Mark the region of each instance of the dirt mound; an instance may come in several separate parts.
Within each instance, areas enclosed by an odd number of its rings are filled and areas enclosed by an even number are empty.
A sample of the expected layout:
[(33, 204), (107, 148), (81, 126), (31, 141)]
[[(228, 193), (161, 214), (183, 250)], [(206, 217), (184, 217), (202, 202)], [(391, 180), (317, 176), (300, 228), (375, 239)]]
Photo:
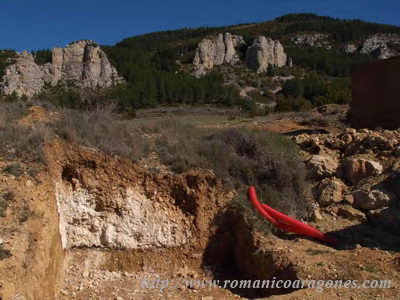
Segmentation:
[(26, 115), (18, 121), (19, 124), (25, 126), (36, 126), (39, 124), (46, 124), (52, 121), (56, 118), (58, 114), (55, 112), (51, 112), (46, 109), (42, 106), (33, 106), (28, 109), (28, 114)]

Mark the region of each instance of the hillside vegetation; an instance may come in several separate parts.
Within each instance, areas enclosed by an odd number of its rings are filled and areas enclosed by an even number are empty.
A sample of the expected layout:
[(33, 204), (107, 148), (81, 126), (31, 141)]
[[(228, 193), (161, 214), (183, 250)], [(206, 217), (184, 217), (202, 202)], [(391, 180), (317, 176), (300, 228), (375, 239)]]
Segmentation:
[[(373, 59), (371, 56), (355, 53), (351, 55), (340, 49), (348, 42), (358, 43), (362, 39), (374, 34), (389, 33), (400, 33), (400, 27), (366, 22), (359, 20), (344, 20), (310, 14), (291, 14), (266, 22), (220, 27), (206, 27), (194, 29), (186, 29), (158, 32), (127, 38), (113, 46), (102, 46), (112, 63), (128, 83), (109, 90), (83, 93), (64, 87), (49, 88), (36, 98), (48, 100), (60, 106), (74, 108), (89, 107), (101, 100), (115, 100), (120, 111), (131, 113), (140, 108), (153, 107), (160, 105), (184, 104), (200, 105), (206, 103), (227, 106), (238, 106), (248, 110), (256, 110), (255, 102), (268, 103), (272, 98), (268, 95), (254, 95), (245, 100), (238, 95), (238, 89), (248, 86), (262, 87), (272, 82), (271, 77), (292, 75), (297, 78), (284, 84), (283, 91), (273, 98), (278, 101), (277, 110), (301, 110), (322, 104), (333, 103), (347, 103), (350, 98), (350, 76), (354, 68)], [(258, 74), (243, 73), (240, 67), (226, 70), (215, 68), (213, 72), (201, 78), (195, 78), (189, 74), (188, 67), (192, 62), (198, 43), (204, 38), (223, 32), (229, 32), (243, 37), (247, 44), (238, 49), (242, 60), (247, 48), (258, 34), (281, 40), (287, 54), (292, 58), (295, 64), (294, 68), (281, 68), (269, 70), (268, 74)], [(303, 47), (292, 42), (293, 35), (319, 33), (326, 34), (335, 46), (331, 49), (320, 47)], [(49, 61), (51, 53), (47, 50), (33, 52), (37, 64), (43, 64)], [(0, 56), (0, 75), (9, 62), (9, 57), (15, 54), (9, 51), (1, 51)], [(242, 82), (235, 80), (226, 80), (229, 73), (243, 78)]]
[[(365, 22), (358, 20), (343, 20), (309, 14), (291, 14), (269, 22), (246, 24), (216, 28), (185, 29), (153, 33), (145, 35), (128, 38), (113, 46), (104, 47), (106, 52), (119, 71), (129, 82), (128, 86), (118, 89), (114, 95), (119, 100), (123, 107), (135, 108), (159, 105), (157, 104), (186, 103), (196, 104), (203, 103), (216, 103), (226, 105), (244, 104), (238, 98), (232, 86), (223, 86), (223, 78), (218, 71), (200, 79), (194, 78), (181, 70), (183, 65), (191, 63), (198, 43), (204, 38), (218, 33), (228, 31), (234, 34), (243, 36), (248, 47), (256, 36), (263, 35), (281, 40), (289, 56), (293, 58), (297, 67), (307, 74), (317, 79), (317, 84), (324, 81), (325, 85), (318, 94), (319, 100), (315, 100), (315, 95), (308, 93), (300, 95), (309, 102), (306, 106), (313, 106), (323, 103), (346, 103), (350, 98), (349, 81), (344, 79), (330, 88), (332, 77), (346, 78), (351, 75), (352, 70), (359, 65), (371, 60), (370, 56), (359, 54), (349, 54), (336, 50), (329, 50), (322, 48), (306, 48), (298, 46), (290, 41), (290, 37), (297, 33), (310, 32), (320, 32), (328, 34), (338, 43), (350, 41), (378, 33), (400, 33), (400, 28), (393, 26)], [(243, 57), (247, 47), (243, 47), (240, 53)], [(247, 108), (253, 108), (248, 103)], [(295, 73), (296, 69), (288, 72)], [(283, 95), (288, 95), (287, 90)], [(277, 108), (286, 106), (281, 105)]]
[(4, 71), (7, 66), (11, 63), (13, 58), (16, 56), (16, 52), (14, 50), (10, 50), (0, 50), (0, 78), (4, 75)]

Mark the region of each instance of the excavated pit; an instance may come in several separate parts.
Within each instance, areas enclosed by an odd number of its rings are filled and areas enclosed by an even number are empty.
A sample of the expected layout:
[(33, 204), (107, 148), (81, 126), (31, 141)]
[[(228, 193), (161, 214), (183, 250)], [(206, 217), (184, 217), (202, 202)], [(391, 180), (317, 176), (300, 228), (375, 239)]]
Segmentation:
[[(254, 234), (242, 215), (226, 206), (233, 199), (234, 193), (225, 189), (222, 184), (212, 173), (203, 171), (191, 171), (178, 175), (149, 173), (129, 162), (122, 162), (87, 149), (78, 149), (66, 144), (54, 143), (49, 145), (47, 151), (55, 186), (62, 248), (66, 250), (65, 268), (66, 272), (66, 279), (59, 298), (64, 299), (71, 297), (95, 297), (93, 293), (110, 293), (111, 286), (121, 286), (119, 291), (134, 289), (127, 281), (127, 276), (143, 276), (150, 274), (172, 278), (177, 276), (223, 280), (268, 279), (275, 277), (282, 279), (297, 279), (295, 267), (274, 256), (274, 252), (260, 251), (260, 239)], [(235, 294), (249, 298), (253, 298), (290, 292), (289, 290), (258, 289), (246, 288), (217, 292), (225, 296)], [(98, 287), (93, 280), (84, 285), (80, 282), (93, 277), (110, 278), (110, 287), (105, 283)], [(75, 283), (80, 288), (73, 291), (67, 289)], [(128, 294), (135, 299), (146, 295)], [(97, 272), (106, 272), (101, 277)], [(115, 274), (126, 274), (121, 277)]]

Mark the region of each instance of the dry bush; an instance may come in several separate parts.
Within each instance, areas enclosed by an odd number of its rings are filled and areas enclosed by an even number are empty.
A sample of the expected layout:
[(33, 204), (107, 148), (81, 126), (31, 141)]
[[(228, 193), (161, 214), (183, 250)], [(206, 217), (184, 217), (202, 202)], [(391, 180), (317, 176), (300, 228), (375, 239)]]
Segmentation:
[(0, 155), (8, 159), (19, 158), (28, 161), (44, 162), (44, 158), (42, 146), (44, 141), (47, 139), (50, 133), (45, 126), (38, 126), (34, 128), (21, 126), (17, 122), (26, 112), (27, 105), (22, 102), (0, 102)]
[(13, 175), (16, 177), (17, 177), (21, 176), (24, 172), (24, 170), (23, 168), (20, 164), (16, 163), (12, 163), (5, 166), (2, 170), (5, 173)]
[(11, 257), (11, 252), (8, 250), (4, 250), (1, 244), (0, 246), (0, 260), (2, 260), (7, 259)]
[(329, 119), (327, 117), (319, 116), (315, 116), (308, 119), (303, 119), (300, 123), (301, 125), (312, 126), (318, 126), (325, 127), (330, 125), (331, 124)]
[(194, 168), (210, 169), (229, 186), (239, 191), (240, 199), (246, 199), (245, 193), (249, 185), (256, 186), (260, 199), (277, 208), (297, 217), (307, 215), (310, 209), (304, 165), (299, 158), (296, 146), (289, 140), (276, 134), (260, 131), (252, 131), (244, 129), (221, 129), (199, 128), (173, 120), (160, 124), (161, 136), (157, 143), (157, 151), (164, 163), (168, 165), (176, 172), (182, 172)]
[(12, 191), (5, 191), (7, 192), (2, 192), (2, 194), (0, 196), (0, 217), (4, 217), (10, 202), (14, 201), (15, 195)]
[(276, 208), (296, 216), (303, 216), (308, 213), (309, 207), (307, 200), (307, 187), (304, 167), (298, 155), (296, 146), (288, 139), (272, 133), (242, 129), (217, 129), (196, 127), (195, 125), (173, 119), (161, 119), (127, 120), (106, 110), (100, 110), (92, 112), (64, 111), (61, 117), (53, 126), (56, 134), (70, 142), (97, 149), (107, 154), (117, 155), (134, 160), (140, 159), (150, 152), (156, 152), (163, 163), (178, 173), (197, 168), (210, 169), (230, 187), (239, 191), (241, 199), (246, 199), (245, 192), (250, 184), (256, 186), (260, 197)]
[(148, 140), (144, 138), (138, 127), (131, 121), (124, 119), (107, 109), (86, 112), (73, 110), (64, 110), (59, 119), (51, 126), (58, 136), (69, 142), (74, 143), (88, 147), (97, 149), (102, 152), (111, 155), (116, 155), (134, 160), (138, 159), (145, 155), (149, 149), (148, 144)]
[(304, 167), (299, 157), (297, 148), (289, 139), (272, 133), (243, 129), (230, 129), (204, 128), (174, 119), (127, 119), (113, 113), (108, 109), (89, 111), (66, 110), (62, 111), (59, 118), (47, 127), (26, 128), (18, 125), (15, 121), (20, 117), (24, 110), (3, 113), (11, 109), (1, 104), (0, 138), (6, 142), (1, 144), (0, 149), (2, 154), (33, 158), (41, 157), (41, 146), (46, 139), (52, 138), (54, 134), (66, 141), (93, 148), (110, 155), (116, 155), (137, 161), (151, 152), (157, 153), (162, 162), (178, 173), (195, 168), (212, 169), (216, 175), (224, 181), (227, 187), (236, 189), (239, 193), (237, 204), (249, 210), (246, 192), (249, 185), (255, 185), (261, 201), (265, 201), (273, 207), (297, 217), (305, 216), (309, 211), (308, 193)]

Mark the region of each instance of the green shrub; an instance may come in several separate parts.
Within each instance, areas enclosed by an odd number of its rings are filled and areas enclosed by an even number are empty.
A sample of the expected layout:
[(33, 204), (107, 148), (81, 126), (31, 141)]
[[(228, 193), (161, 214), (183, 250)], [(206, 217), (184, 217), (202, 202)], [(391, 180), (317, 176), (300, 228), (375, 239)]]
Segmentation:
[(66, 108), (72, 108), (79, 109), (79, 108), (83, 109), (88, 107), (88, 102), (84, 100), (82, 96), (83, 92), (76, 89), (72, 87), (67, 87), (63, 85), (58, 85), (54, 87), (46, 86), (45, 88), (36, 98), (42, 102), (46, 102), (51, 104), (57, 107)]
[(1, 80), (1, 79), (4, 74), (5, 69), (11, 64), (13, 60), (16, 56), (16, 52), (13, 50), (0, 50), (0, 82)]
[(276, 76), (276, 73), (275, 69), (272, 65), (268, 65), (267, 72), (267, 76), (271, 77)]
[(194, 168), (210, 169), (229, 186), (234, 188), (240, 192), (240, 197), (246, 198), (245, 193), (249, 185), (256, 186), (261, 199), (267, 200), (274, 207), (296, 216), (304, 216), (308, 211), (309, 207), (306, 199), (307, 189), (304, 166), (298, 156), (296, 146), (286, 138), (275, 134), (261, 131), (252, 131), (244, 129), (202, 129), (175, 121), (171, 121), (163, 124), (161, 138), (157, 143), (157, 151), (165, 164), (170, 166), (176, 172), (182, 172)]
[(11, 252), (8, 250), (4, 250), (2, 246), (0, 244), (0, 260), (2, 260), (7, 259), (11, 257)]
[(373, 23), (355, 19), (351, 20), (346, 20), (312, 14), (308, 13), (309, 14), (290, 14), (276, 19), (277, 22), (287, 23), (287, 27), (286, 25), (283, 31), (287, 34), (299, 32), (323, 32), (329, 34), (335, 41), (344, 42), (362, 39), (374, 34), (385, 33), (400, 33), (400, 28), (397, 26)]
[[(280, 93), (286, 96), (288, 98), (282, 100), (281, 103), (282, 110), (286, 110), (292, 106), (290, 103), (293, 103), (293, 98), (300, 98), (302, 97), (310, 102), (313, 107), (332, 103), (341, 104), (349, 103), (351, 98), (351, 90), (349, 86), (349, 83), (344, 80), (327, 80), (317, 76), (311, 76), (301, 79), (294, 79), (288, 80), (284, 83), (282, 91)], [(305, 102), (302, 99), (303, 105)]]
[(9, 164), (4, 167), (2, 171), (5, 173), (13, 175), (17, 177), (21, 176), (24, 172), (24, 170), (21, 166), (21, 165), (17, 163), (12, 163), (14, 164)]
[(292, 46), (292, 45), (285, 48), (288, 54), (294, 61), (296, 65), (300, 66), (332, 76), (336, 76), (340, 77), (347, 76), (351, 76), (351, 73), (355, 68), (374, 59), (367, 55), (358, 53), (348, 54), (335, 50), (328, 50), (321, 47), (306, 47)]
[(311, 109), (313, 105), (309, 100), (305, 99), (302, 97), (294, 98), (296, 97), (286, 96), (281, 96), (277, 98), (277, 105), (275, 108), (276, 111), (303, 111)]
[(52, 61), (52, 51), (48, 49), (44, 50), (42, 50), (32, 51), (32, 56), (33, 54), (35, 62), (39, 65), (43, 65), (47, 63), (51, 63)]
[(0, 217), (4, 217), (9, 204), (11, 202), (14, 200), (15, 194), (11, 191), (6, 191), (8, 192), (4, 192), (1, 196), (0, 194)]

